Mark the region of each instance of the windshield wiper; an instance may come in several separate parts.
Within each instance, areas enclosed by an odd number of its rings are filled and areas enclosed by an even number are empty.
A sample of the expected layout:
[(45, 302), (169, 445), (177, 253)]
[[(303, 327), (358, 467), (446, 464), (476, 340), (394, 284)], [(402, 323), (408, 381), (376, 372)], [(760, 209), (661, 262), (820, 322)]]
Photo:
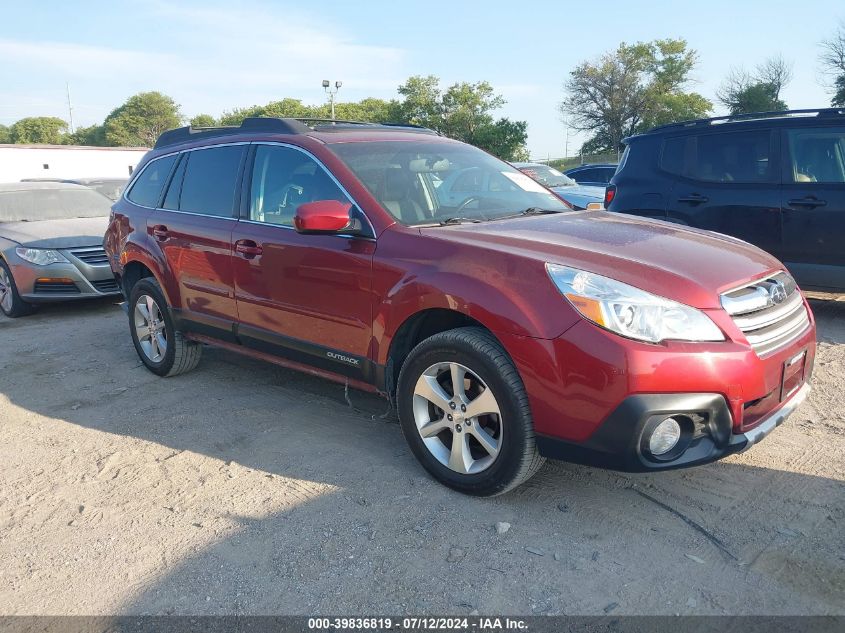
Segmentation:
[(510, 215), (500, 216), (494, 219), (507, 219), (521, 217), (523, 216), (551, 214), (561, 213), (562, 211), (546, 209), (538, 207), (530, 207), (518, 212)]
[(461, 224), (466, 222), (469, 223), (479, 223), (483, 221), (477, 218), (457, 217), (449, 217), (439, 222), (440, 226)]

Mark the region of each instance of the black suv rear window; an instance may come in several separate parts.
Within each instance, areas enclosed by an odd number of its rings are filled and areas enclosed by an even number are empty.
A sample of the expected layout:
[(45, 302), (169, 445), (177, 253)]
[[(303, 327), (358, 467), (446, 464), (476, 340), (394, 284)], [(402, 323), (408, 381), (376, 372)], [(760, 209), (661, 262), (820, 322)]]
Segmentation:
[(709, 182), (727, 182), (750, 183), (771, 181), (771, 169), (770, 162), (771, 130), (752, 130), (727, 133), (689, 135), (680, 137), (668, 138), (664, 141), (661, 157), (661, 168), (669, 172), (697, 180)]
[(239, 172), (245, 146), (241, 145), (232, 145), (191, 151), (189, 155), (179, 198), (179, 210), (189, 212), (228, 217), (233, 215)]
[(164, 186), (178, 154), (160, 158), (149, 163), (136, 180), (127, 196), (130, 201), (139, 205), (152, 208), (157, 206)]

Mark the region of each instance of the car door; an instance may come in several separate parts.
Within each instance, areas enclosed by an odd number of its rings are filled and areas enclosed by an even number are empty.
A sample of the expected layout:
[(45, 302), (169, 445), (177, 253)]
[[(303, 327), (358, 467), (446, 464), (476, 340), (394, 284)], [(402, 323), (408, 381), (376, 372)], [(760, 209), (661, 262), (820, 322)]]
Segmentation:
[(801, 287), (823, 290), (845, 291), (845, 198), (845, 126), (826, 126), (822, 127), (799, 127), (783, 131), (784, 162), (782, 203), (784, 246), (782, 258)]
[(148, 216), (148, 232), (157, 241), (178, 287), (180, 298), (179, 305), (173, 307), (183, 329), (234, 342), (234, 325), (237, 313), (234, 295), (234, 277), (232, 263), (232, 232), (237, 222), (236, 214), (239, 201), (238, 187), (248, 146), (244, 143), (200, 148), (182, 153), (160, 208)]
[[(371, 278), (375, 241), (372, 237), (300, 234), (294, 229), (293, 220), (299, 204), (321, 200), (337, 200), (354, 203), (340, 185), (312, 155), (295, 146), (268, 143), (254, 145), (245, 191), (249, 195), (242, 208), (242, 216), (233, 233), (235, 289), (238, 314), (238, 339), (246, 346), (350, 377), (367, 381), (372, 381), (373, 366), (368, 359), (372, 330), (373, 300)], [(363, 224), (370, 226), (361, 212)]]
[(661, 160), (661, 168), (676, 175), (667, 203), (667, 219), (673, 222), (714, 231), (740, 238), (777, 256), (782, 253), (779, 171), (776, 167), (777, 137), (770, 128), (727, 132), (711, 132), (673, 137), (665, 139)]

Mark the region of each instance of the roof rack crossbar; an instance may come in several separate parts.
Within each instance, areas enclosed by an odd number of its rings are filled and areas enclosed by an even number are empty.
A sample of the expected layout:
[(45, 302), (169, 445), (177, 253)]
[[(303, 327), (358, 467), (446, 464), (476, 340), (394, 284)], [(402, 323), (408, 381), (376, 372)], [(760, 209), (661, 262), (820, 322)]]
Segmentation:
[(770, 111), (749, 113), (680, 121), (655, 127), (648, 131), (651, 132), (675, 128), (709, 125), (715, 122), (725, 122), (773, 118), (781, 118), (792, 115), (815, 114), (819, 117), (826, 117), (845, 116), (845, 109), (839, 108), (819, 108), (815, 109), (802, 109), (778, 111)]

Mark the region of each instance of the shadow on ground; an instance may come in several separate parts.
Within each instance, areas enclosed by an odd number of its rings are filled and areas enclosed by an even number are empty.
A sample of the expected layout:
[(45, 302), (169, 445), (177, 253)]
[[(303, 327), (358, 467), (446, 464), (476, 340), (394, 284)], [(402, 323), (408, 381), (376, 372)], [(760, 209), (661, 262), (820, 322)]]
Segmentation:
[[(750, 453), (702, 468), (651, 475), (628, 475), (551, 462), (531, 482), (503, 497), (485, 500), (458, 495), (431, 481), (415, 462), (381, 400), (337, 385), (208, 347), (197, 371), (175, 379), (159, 379), (143, 369), (131, 345), (123, 313), (109, 301), (45, 308), (29, 319), (1, 320), (0, 390), (13, 404), (38, 414), (109, 434), (141, 439), (173, 450), (168, 459), (193, 453), (218, 459), (227, 473), (258, 473), (284, 487), (285, 510), (232, 517), (225, 486), (218, 491), (218, 514), (237, 521), (238, 529), (177, 560), (166, 556), (155, 578), (130, 592), (121, 609), (127, 613), (344, 613), (549, 613), (842, 613), (845, 604), (842, 434), (836, 446), (816, 439), (802, 424), (811, 425), (822, 408), (811, 401), (769, 439)], [(843, 344), (845, 304), (814, 304), (823, 342)], [(173, 505), (205, 484), (208, 473), (187, 473)], [(818, 476), (817, 462), (838, 454), (838, 476)], [(508, 533), (496, 534), (495, 522), (511, 523)]]

